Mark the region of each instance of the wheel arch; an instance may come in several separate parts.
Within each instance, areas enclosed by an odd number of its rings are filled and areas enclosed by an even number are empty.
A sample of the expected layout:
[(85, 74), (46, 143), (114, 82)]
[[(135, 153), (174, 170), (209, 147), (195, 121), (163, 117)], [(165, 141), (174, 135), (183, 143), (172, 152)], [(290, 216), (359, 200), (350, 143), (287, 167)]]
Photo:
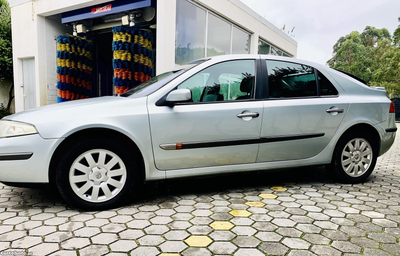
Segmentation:
[(63, 155), (68, 149), (72, 145), (78, 141), (90, 138), (94, 138), (98, 137), (109, 138), (117, 141), (132, 152), (139, 167), (139, 176), (141, 183), (145, 178), (145, 169), (144, 158), (139, 148), (133, 140), (124, 134), (120, 132), (107, 128), (88, 128), (76, 132), (70, 135), (66, 138), (61, 143), (54, 152), (51, 158), (49, 166), (49, 181), (51, 186), (55, 186), (56, 182), (55, 181), (57, 164)]
[[(340, 141), (348, 135), (352, 133), (356, 133), (358, 131), (364, 131), (370, 134), (377, 141), (377, 145), (376, 145), (378, 152), (379, 152), (381, 141), (381, 139), (379, 133), (372, 125), (365, 123), (359, 123), (350, 127), (341, 135), (339, 139), (336, 143), (335, 146), (335, 150), (339, 141)], [(332, 153), (332, 157), (333, 159), (333, 155)]]

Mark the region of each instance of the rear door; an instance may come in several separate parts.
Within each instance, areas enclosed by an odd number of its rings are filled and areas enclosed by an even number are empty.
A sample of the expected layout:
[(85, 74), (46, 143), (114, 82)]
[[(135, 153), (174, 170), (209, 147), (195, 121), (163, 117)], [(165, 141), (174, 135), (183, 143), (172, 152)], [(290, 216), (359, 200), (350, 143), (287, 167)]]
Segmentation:
[(339, 88), (335, 88), (329, 80), (321, 73), (309, 66), (290, 62), (271, 60), (267, 60), (265, 63), (267, 67), (265, 71), (268, 76), (268, 88), (265, 94), (262, 129), (261, 134), (261, 142), (257, 162), (263, 162), (304, 159), (313, 157), (319, 153), (327, 146), (341, 123), (346, 112), (349, 107), (347, 97)]

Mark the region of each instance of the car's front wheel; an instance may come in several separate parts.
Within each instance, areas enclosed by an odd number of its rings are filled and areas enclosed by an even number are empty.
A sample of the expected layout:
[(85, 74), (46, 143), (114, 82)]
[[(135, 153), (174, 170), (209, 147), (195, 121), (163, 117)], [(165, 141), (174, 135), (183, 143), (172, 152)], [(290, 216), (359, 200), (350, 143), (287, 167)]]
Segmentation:
[(76, 207), (87, 210), (97, 210), (111, 208), (118, 206), (127, 196), (131, 191), (132, 186), (137, 182), (136, 173), (136, 165), (130, 152), (118, 143), (108, 139), (100, 138), (93, 138), (76, 143), (64, 156), (59, 163), (56, 175), (56, 180), (57, 186), (61, 194), (67, 202)]
[(378, 152), (377, 143), (370, 134), (363, 132), (357, 133), (350, 133), (341, 138), (336, 147), (334, 153), (329, 169), (333, 172), (334, 176), (344, 183), (357, 183), (362, 182), (368, 178), (374, 169), (376, 163)]

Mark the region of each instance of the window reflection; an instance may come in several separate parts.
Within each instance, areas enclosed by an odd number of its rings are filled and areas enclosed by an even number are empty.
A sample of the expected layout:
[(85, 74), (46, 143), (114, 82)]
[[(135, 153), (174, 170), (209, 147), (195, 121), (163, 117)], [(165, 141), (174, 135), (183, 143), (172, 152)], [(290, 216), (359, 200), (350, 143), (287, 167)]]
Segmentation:
[(313, 68), (306, 65), (303, 65), (285, 62), (275, 61), (266, 61), (267, 63), (268, 76), (269, 96), (271, 98), (303, 97), (317, 96), (317, 87), (314, 70)]
[(231, 25), (225, 21), (209, 13), (208, 22), (208, 29), (207, 56), (212, 56), (228, 54), (230, 53), (231, 31)]
[(250, 51), (250, 35), (247, 33), (235, 27), (233, 27), (233, 33), (232, 50), (232, 54), (248, 54)]
[(175, 63), (180, 64), (185, 64), (193, 60), (204, 57), (205, 49), (205, 33), (206, 15), (206, 11), (185, 0), (177, 0), (176, 28)]

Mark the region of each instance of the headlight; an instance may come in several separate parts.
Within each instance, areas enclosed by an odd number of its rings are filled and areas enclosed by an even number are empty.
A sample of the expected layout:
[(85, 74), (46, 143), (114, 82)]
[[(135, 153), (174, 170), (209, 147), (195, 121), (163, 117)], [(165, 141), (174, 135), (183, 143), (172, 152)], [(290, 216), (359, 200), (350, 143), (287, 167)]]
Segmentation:
[(11, 121), (0, 121), (0, 138), (12, 137), (16, 136), (20, 136), (32, 134), (36, 134), (37, 132), (36, 128), (32, 125), (30, 124), (17, 122)]

